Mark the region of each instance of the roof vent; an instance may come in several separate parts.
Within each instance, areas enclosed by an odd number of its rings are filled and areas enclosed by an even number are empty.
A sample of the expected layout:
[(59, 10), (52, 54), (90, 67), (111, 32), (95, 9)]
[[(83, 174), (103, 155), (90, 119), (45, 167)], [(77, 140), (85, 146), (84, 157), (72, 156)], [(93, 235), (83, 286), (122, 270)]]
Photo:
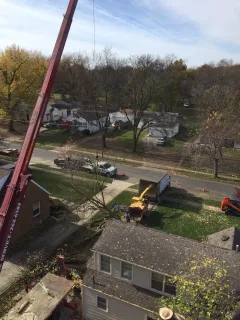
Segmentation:
[(229, 240), (230, 237), (226, 235), (222, 235), (221, 239), (222, 241), (226, 241)]

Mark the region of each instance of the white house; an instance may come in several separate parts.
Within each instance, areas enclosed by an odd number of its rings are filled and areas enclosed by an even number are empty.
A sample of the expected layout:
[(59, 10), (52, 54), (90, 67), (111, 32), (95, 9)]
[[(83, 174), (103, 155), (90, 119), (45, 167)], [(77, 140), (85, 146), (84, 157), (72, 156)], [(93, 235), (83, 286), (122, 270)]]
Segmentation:
[(174, 113), (166, 112), (163, 113), (159, 112), (145, 111), (144, 114), (143, 120), (141, 120), (138, 127), (141, 128), (145, 123), (146, 125), (146, 129), (148, 132), (148, 136), (157, 137), (157, 138), (164, 137), (171, 138), (175, 136), (179, 131), (179, 125), (180, 127), (178, 113)]
[(82, 131), (85, 129), (87, 129), (92, 133), (100, 131), (101, 127), (101, 124), (104, 122), (105, 118), (99, 119), (97, 119), (96, 113), (92, 112), (82, 111), (76, 108), (72, 108), (74, 109), (71, 109), (71, 114), (64, 120), (76, 125), (78, 131)]
[(45, 116), (44, 114), (43, 122), (47, 122), (56, 121), (67, 118), (68, 114), (68, 105), (64, 104), (49, 104), (46, 109)]
[(107, 221), (107, 224), (98, 240), (92, 248), (93, 254), (88, 263), (87, 271), (83, 280), (82, 298), (83, 319), (88, 320), (155, 320), (159, 319), (159, 314), (160, 300), (161, 296), (170, 297), (176, 295), (178, 291), (177, 288), (171, 280), (173, 276), (179, 273), (189, 272), (189, 262), (197, 258), (200, 259), (215, 259), (218, 261), (228, 261), (229, 269), (228, 271), (231, 276), (231, 284), (237, 289), (240, 283), (239, 270), (240, 265), (239, 254), (234, 250), (229, 250), (206, 243), (201, 243), (196, 241), (153, 229), (135, 225), (134, 223), (125, 223), (115, 220)]
[(110, 122), (110, 123), (115, 124), (121, 122), (125, 122), (123, 123), (129, 122), (127, 121), (133, 122), (134, 118), (133, 110), (131, 109), (121, 109), (120, 111), (114, 112), (109, 114)]

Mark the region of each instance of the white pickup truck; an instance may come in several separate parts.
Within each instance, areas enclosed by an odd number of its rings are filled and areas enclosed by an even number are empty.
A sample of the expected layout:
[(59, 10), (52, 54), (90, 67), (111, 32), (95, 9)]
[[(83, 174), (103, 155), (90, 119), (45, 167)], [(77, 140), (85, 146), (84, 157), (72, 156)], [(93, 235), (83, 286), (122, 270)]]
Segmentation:
[(97, 162), (89, 163), (82, 166), (85, 172), (86, 171), (90, 173), (94, 173), (98, 172), (101, 175), (108, 177), (112, 177), (116, 175), (117, 173), (117, 168), (113, 166), (107, 162), (103, 161), (99, 161)]
[(91, 160), (87, 158), (75, 157), (66, 157), (68, 158), (60, 159), (58, 158), (54, 160), (54, 163), (59, 167), (67, 169), (84, 171), (90, 173), (94, 173), (98, 172), (101, 175), (108, 177), (112, 177), (116, 175), (117, 173), (117, 168), (113, 166), (107, 162), (103, 161), (91, 161)]

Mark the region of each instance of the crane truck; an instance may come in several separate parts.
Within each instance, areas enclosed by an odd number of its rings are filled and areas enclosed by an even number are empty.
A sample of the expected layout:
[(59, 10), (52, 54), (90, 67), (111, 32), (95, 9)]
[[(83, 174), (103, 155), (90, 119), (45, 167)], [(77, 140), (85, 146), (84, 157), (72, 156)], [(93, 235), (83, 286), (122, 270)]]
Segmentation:
[(77, 6), (78, 0), (69, 0), (69, 2), (55, 45), (52, 56), (50, 60), (45, 78), (39, 95), (30, 120), (29, 125), (22, 148), (17, 161), (11, 180), (7, 188), (0, 210), (0, 271), (1, 271), (6, 255), (11, 238), (12, 233), (14, 229), (27, 186), (32, 176), (28, 172), (28, 168), (35, 145), (50, 96), (52, 87), (68, 35), (71, 25), (73, 16)]

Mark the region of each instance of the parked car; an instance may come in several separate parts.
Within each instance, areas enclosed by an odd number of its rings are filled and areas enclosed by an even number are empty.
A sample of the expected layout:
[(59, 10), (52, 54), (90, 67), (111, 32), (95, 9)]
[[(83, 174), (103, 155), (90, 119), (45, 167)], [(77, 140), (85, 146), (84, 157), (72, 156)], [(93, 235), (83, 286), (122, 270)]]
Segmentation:
[(161, 146), (165, 145), (167, 139), (165, 138), (167, 137), (159, 137), (157, 141), (157, 145), (161, 145)]
[(57, 124), (56, 122), (48, 122), (50, 123), (45, 123), (43, 126), (43, 127), (48, 128), (54, 128), (58, 125)]
[(17, 149), (11, 148), (7, 148), (9, 149), (0, 149), (0, 155), (2, 155), (12, 157), (18, 157), (19, 155), (19, 150)]
[(92, 163), (88, 164), (83, 166), (83, 169), (88, 172), (90, 173), (94, 173), (98, 172), (101, 175), (108, 177), (112, 177), (116, 175), (117, 173), (117, 168), (113, 166), (107, 162), (103, 161), (98, 161), (100, 162)]
[(91, 161), (90, 159), (83, 157), (68, 157), (64, 158), (58, 158), (54, 160), (54, 164), (61, 168), (69, 169), (74, 170), (84, 171), (92, 174), (97, 172), (101, 175), (108, 177), (112, 177), (116, 175), (117, 173), (117, 168), (108, 163), (104, 161), (98, 161), (100, 162), (95, 161)]
[(90, 159), (89, 159), (85, 157), (81, 157), (71, 156), (72, 157), (58, 158), (54, 159), (54, 164), (61, 168), (69, 169), (74, 170), (83, 170), (83, 166), (91, 163)]
[(89, 129), (85, 129), (80, 132), (84, 135), (90, 135), (90, 133), (91, 133)]

